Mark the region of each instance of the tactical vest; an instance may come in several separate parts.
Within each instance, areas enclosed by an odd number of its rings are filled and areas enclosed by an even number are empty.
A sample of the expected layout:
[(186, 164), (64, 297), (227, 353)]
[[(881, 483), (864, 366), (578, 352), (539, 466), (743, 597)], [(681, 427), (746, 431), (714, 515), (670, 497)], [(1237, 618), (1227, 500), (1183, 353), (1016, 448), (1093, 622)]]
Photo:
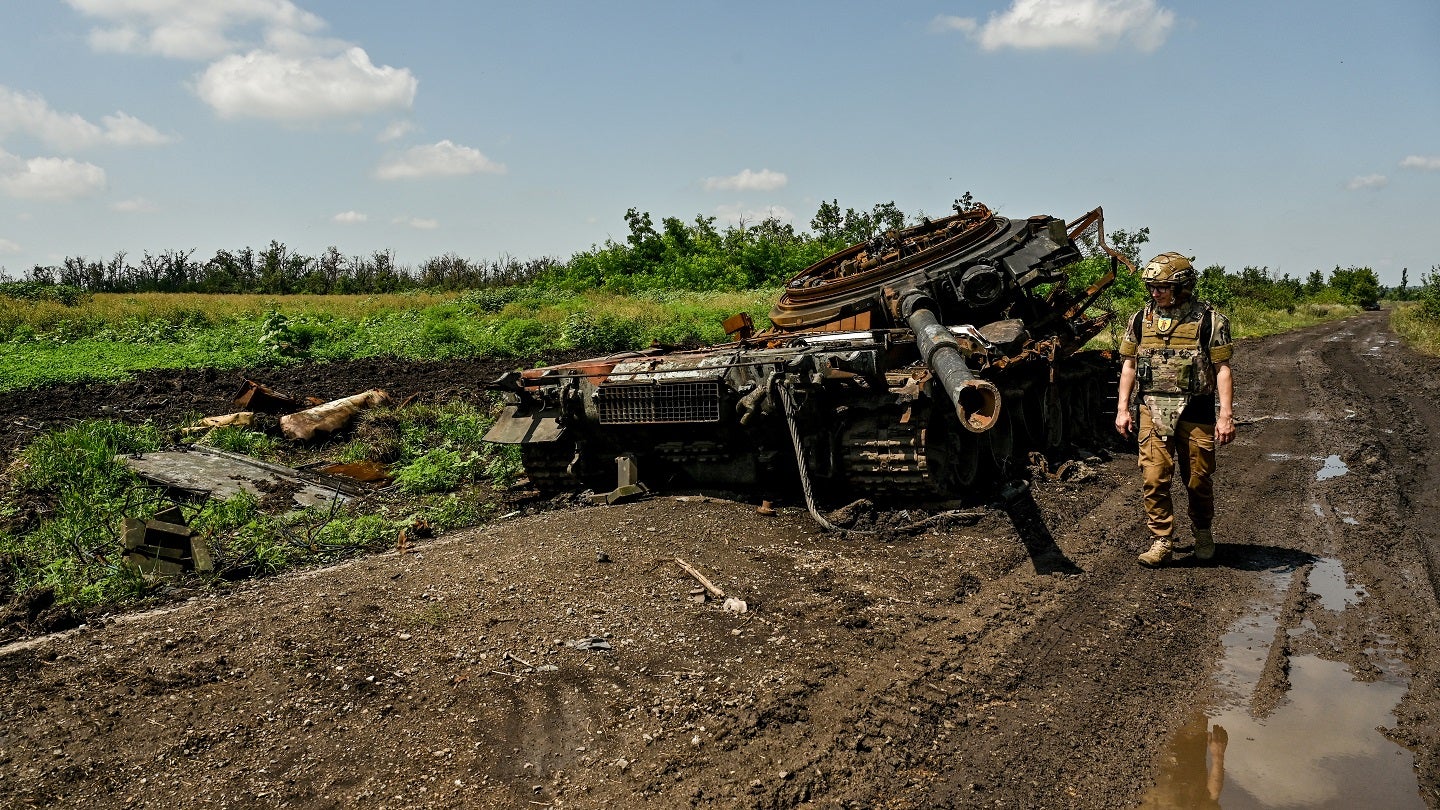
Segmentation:
[(1212, 320), (1208, 306), (1192, 303), (1186, 311), (1167, 321), (1151, 306), (1136, 315), (1135, 332), (1138, 340), (1137, 355), (1137, 383), (1140, 394), (1163, 394), (1188, 396), (1213, 393), (1214, 389), (1214, 373), (1208, 349)]

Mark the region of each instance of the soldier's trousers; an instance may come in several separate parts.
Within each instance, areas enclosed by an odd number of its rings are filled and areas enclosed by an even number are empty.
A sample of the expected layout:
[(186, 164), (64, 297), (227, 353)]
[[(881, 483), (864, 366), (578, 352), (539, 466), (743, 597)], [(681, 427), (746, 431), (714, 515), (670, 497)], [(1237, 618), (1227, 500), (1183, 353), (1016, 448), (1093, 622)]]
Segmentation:
[(1216, 456), (1215, 451), (1214, 426), (1182, 421), (1178, 423), (1173, 437), (1161, 437), (1155, 432), (1148, 408), (1141, 405), (1139, 425), (1139, 464), (1142, 470), (1144, 503), (1150, 532), (1157, 537), (1170, 540), (1175, 532), (1171, 484), (1177, 468), (1188, 493), (1188, 513), (1193, 528), (1203, 530), (1211, 529), (1214, 512), (1213, 476)]

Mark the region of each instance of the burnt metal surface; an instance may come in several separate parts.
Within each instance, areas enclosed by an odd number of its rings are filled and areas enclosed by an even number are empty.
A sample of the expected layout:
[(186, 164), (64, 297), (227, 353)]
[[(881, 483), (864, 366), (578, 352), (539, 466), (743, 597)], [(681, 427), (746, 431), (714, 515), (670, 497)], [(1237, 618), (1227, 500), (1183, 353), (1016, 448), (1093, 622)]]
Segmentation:
[[(815, 494), (923, 500), (951, 500), (1011, 476), (1025, 463), (1025, 452), (1078, 443), (1102, 444), (1113, 408), (1114, 356), (1081, 348), (1108, 324), (1110, 313), (1091, 314), (1091, 306), (1128, 261), (1104, 244), (1103, 214), (1099, 208), (1069, 223), (1048, 215), (1010, 220), (976, 204), (950, 217), (891, 232), (827, 257), (791, 278), (770, 314), (771, 328), (756, 331), (748, 314), (726, 319), (731, 343), (700, 350), (632, 352), (508, 374), (492, 385), (507, 393), (508, 405), (486, 440), (519, 445), (530, 481), (541, 490), (592, 488), (601, 493), (616, 486), (616, 458), (627, 457), (640, 482), (651, 489), (687, 487), (742, 491), (767, 499), (801, 492), (812, 507)], [(1108, 262), (1108, 271), (1086, 290), (1069, 289), (1069, 269), (1087, 257)]]
[(364, 491), (361, 486), (353, 482), (347, 485), (334, 481), (327, 481), (328, 486), (307, 479), (301, 471), (210, 448), (197, 447), (190, 450), (156, 452), (117, 457), (119, 461), (143, 478), (184, 493), (205, 494), (221, 499), (232, 497), (244, 491), (259, 497), (278, 488), (293, 489), (292, 499), (301, 507), (322, 506), (349, 499), (349, 495)]

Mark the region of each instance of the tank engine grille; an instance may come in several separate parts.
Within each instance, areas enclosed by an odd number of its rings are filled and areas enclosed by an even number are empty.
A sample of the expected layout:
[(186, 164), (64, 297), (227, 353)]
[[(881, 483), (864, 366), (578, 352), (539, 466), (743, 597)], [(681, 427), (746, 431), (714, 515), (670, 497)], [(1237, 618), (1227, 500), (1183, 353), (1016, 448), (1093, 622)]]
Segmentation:
[(646, 424), (718, 422), (720, 418), (720, 387), (718, 382), (686, 382), (658, 385), (638, 385), (603, 387), (599, 389), (597, 399), (601, 424)]

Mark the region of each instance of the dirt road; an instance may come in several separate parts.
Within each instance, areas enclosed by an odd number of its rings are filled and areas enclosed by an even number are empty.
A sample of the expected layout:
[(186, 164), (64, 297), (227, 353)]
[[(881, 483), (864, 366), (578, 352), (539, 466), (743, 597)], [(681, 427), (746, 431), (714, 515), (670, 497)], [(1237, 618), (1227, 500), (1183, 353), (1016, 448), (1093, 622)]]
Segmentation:
[[(1217, 560), (1148, 571), (1133, 562), (1144, 544), (1134, 453), (1110, 456), (1084, 483), (1036, 481), (1029, 495), (968, 525), (887, 541), (828, 537), (794, 506), (769, 519), (742, 503), (667, 496), (624, 506), (524, 514), (398, 553), (243, 586), (222, 597), (201, 596), (162, 612), (114, 618), (62, 637), (0, 650), (0, 805), (8, 807), (1115, 807), (1166, 806), (1154, 789), (1176, 785), (1174, 740), (1197, 711), (1214, 718), (1225, 706), (1264, 727), (1307, 701), (1308, 673), (1334, 666), (1343, 684), (1404, 690), (1381, 722), (1383, 755), (1402, 764), (1398, 795), (1415, 806), (1440, 807), (1440, 642), (1436, 593), (1440, 558), (1440, 365), (1399, 347), (1380, 312), (1241, 345), (1236, 359), (1238, 440), (1221, 452)], [(1276, 806), (1262, 795), (1265, 758), (1296, 753), (1256, 733), (1231, 733), (1222, 806)], [(744, 615), (694, 600), (680, 556), (750, 608)], [(1301, 720), (1299, 737), (1336, 739), (1336, 717)], [(1299, 793), (1301, 806), (1347, 806), (1343, 794)], [(1235, 644), (1241, 624), (1263, 643)]]

